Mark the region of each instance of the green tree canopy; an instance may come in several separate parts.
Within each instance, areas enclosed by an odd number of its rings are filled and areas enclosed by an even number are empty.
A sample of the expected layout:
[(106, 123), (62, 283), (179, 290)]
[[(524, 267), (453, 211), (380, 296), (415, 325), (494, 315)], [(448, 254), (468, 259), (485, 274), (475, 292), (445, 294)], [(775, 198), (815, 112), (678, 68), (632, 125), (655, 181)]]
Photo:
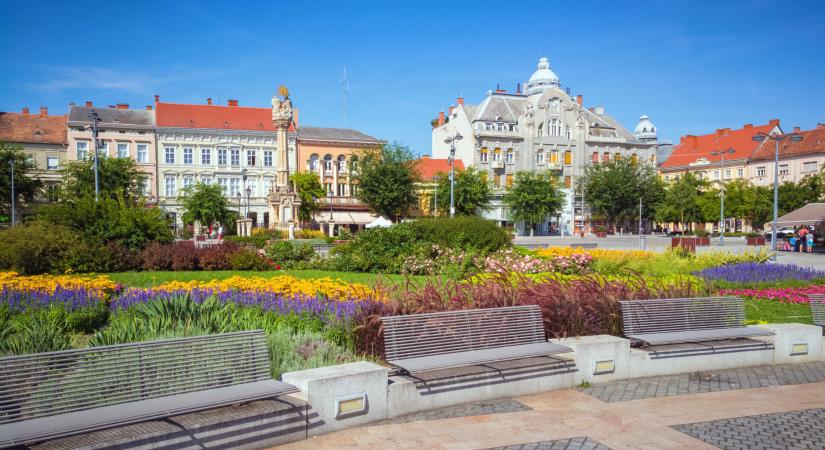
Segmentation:
[(182, 217), (183, 224), (191, 224), (198, 222), (205, 227), (215, 223), (220, 223), (229, 228), (232, 218), (236, 216), (236, 213), (230, 209), (229, 200), (224, 194), (222, 185), (215, 184), (209, 184), (197, 183), (182, 190), (181, 194), (178, 198), (183, 210)]
[[(455, 172), (454, 193), (455, 215), (474, 215), (481, 211), (488, 210), (490, 189), (484, 173), (472, 167), (471, 168)], [(449, 173), (439, 173), (437, 181), (437, 195), (440, 200), (438, 208), (442, 213), (449, 214), (450, 184)]]
[(24, 204), (33, 200), (43, 187), (42, 182), (33, 176), (33, 172), (37, 170), (36, 163), (19, 146), (0, 142), (0, 209), (9, 215), (11, 211), (11, 166), (13, 161), (14, 169), (14, 186), (16, 201), (16, 205)]
[(318, 174), (314, 172), (303, 172), (291, 174), (291, 180), (296, 187), (301, 200), (301, 204), (298, 213), (299, 220), (303, 222), (310, 222), (314, 214), (320, 208), (316, 199), (325, 196), (326, 192), (320, 182)]
[(410, 149), (397, 143), (383, 144), (379, 150), (366, 150), (360, 160), (360, 164), (353, 178), (358, 185), (357, 195), (358, 199), (366, 204), (376, 213), (396, 220), (410, 209), (416, 200), (414, 184), (417, 180), (417, 173), (414, 167), (413, 155)]
[(585, 194), (586, 201), (595, 213), (604, 215), (610, 224), (615, 224), (619, 221), (623, 221), (638, 218), (639, 200), (643, 202), (643, 219), (649, 219), (655, 216), (656, 209), (665, 195), (664, 186), (658, 175), (654, 165), (643, 162), (635, 162), (629, 158), (622, 158), (603, 163), (588, 165), (580, 182)]
[(542, 222), (555, 213), (560, 209), (563, 201), (563, 195), (559, 189), (557, 177), (548, 172), (517, 172), (512, 186), (507, 192), (503, 198), (504, 203), (509, 207), (511, 220), (528, 223), (532, 234), (535, 224)]
[[(99, 158), (98, 175), (101, 198), (120, 199), (129, 204), (138, 204), (143, 197), (143, 186), (149, 176), (140, 170), (135, 161), (130, 158), (113, 158), (102, 156)], [(66, 179), (63, 197), (68, 198), (79, 198), (87, 196), (94, 197), (95, 189), (94, 160), (90, 158), (85, 160), (70, 162), (64, 172)]]
[(675, 222), (680, 224), (684, 229), (689, 223), (702, 221), (703, 215), (699, 199), (706, 187), (706, 182), (695, 177), (690, 171), (684, 174), (676, 177), (676, 179), (665, 185), (664, 194), (663, 199), (656, 211), (656, 220), (660, 222)]
[(797, 209), (809, 203), (818, 201), (819, 197), (819, 184), (818, 175), (805, 177), (797, 183), (787, 181), (779, 185), (779, 190), (778, 194), (779, 200), (779, 214), (780, 216)]

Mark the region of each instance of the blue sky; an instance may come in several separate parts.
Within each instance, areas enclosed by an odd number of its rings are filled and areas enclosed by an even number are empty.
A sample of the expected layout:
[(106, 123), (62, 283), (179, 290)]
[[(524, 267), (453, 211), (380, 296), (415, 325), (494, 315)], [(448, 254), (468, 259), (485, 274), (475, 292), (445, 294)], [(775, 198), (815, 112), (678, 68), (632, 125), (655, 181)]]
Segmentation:
[(19, 111), (21, 107), (49, 106), (50, 112), (65, 113), (70, 102), (94, 101), (97, 106), (124, 102), (140, 108), (151, 103), (155, 93), (164, 101), (205, 103), (205, 98), (239, 99), (241, 105), (266, 106), (280, 83), (289, 87), (304, 125), (340, 127), (344, 122), (341, 76), (346, 65), (350, 89), (346, 125), (384, 139), (401, 141), (418, 153), (430, 153), (430, 120), (462, 93), (468, 103), (478, 103), (497, 83), (509, 90), (528, 78), (543, 54), (572, 94), (583, 94), (586, 106), (602, 105), (631, 130), (641, 114), (648, 114), (667, 139), (780, 118), (786, 130), (795, 126), (810, 128), (825, 120), (825, 3), (821, 1), (695, 1), (481, 2), (288, 2), (202, 2), (190, 1), (102, 2), (76, 1), (0, 2), (4, 25), (0, 30), (0, 111)]

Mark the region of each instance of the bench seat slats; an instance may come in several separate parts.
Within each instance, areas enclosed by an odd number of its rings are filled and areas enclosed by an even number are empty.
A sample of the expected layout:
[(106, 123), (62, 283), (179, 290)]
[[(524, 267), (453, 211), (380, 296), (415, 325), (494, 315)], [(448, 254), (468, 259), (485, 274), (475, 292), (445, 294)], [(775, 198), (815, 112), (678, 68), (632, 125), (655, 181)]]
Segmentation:
[(825, 329), (825, 295), (813, 294), (809, 296), (809, 302), (813, 323)]
[(224, 406), (283, 395), (299, 391), (294, 386), (275, 380), (265, 380), (203, 391), (154, 398), (135, 402), (119, 404), (0, 425), (0, 447), (23, 445), (31, 443), (100, 430), (117, 426)]
[(514, 346), (502, 347), (456, 353), (437, 355), (390, 361), (391, 364), (401, 367), (410, 372), (420, 372), (437, 369), (453, 368), (509, 360), (571, 352), (573, 350), (568, 347), (547, 342)]
[(761, 336), (771, 336), (774, 334), (769, 330), (757, 327), (735, 327), (737, 328), (707, 330), (709, 329), (677, 332), (651, 333), (626, 335), (627, 337), (636, 340), (645, 342), (651, 345), (712, 341), (723, 339), (730, 339)]

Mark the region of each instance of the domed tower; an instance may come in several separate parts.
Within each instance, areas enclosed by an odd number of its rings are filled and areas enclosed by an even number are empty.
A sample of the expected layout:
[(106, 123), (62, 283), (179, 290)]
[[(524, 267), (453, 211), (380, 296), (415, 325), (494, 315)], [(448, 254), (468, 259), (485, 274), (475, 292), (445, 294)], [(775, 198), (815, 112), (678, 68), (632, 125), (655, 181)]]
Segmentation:
[(529, 96), (542, 93), (547, 89), (551, 87), (560, 88), (560, 82), (558, 76), (551, 70), (548, 58), (542, 57), (538, 61), (537, 69), (530, 78), (526, 85), (525, 93)]
[(649, 142), (655, 143), (657, 140), (657, 130), (655, 126), (647, 115), (641, 115), (639, 122), (635, 128), (634, 133), (635, 137), (640, 141), (645, 142)]

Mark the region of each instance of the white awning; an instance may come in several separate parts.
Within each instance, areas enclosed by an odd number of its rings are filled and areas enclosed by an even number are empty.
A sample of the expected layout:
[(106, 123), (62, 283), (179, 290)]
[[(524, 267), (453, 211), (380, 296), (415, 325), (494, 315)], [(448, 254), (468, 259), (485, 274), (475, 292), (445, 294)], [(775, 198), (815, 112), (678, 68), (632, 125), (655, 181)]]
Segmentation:
[[(359, 211), (332, 211), (332, 217), (335, 224), (346, 224), (365, 225), (374, 221), (379, 217), (369, 212)], [(330, 211), (317, 211), (314, 215), (315, 221), (321, 223), (328, 223), (330, 218)]]
[[(793, 226), (804, 225), (815, 226), (819, 223), (825, 221), (825, 203), (810, 203), (796, 210), (790, 212), (778, 218), (777, 222), (779, 227), (788, 226)], [(766, 226), (772, 226), (772, 222), (768, 222)]]

